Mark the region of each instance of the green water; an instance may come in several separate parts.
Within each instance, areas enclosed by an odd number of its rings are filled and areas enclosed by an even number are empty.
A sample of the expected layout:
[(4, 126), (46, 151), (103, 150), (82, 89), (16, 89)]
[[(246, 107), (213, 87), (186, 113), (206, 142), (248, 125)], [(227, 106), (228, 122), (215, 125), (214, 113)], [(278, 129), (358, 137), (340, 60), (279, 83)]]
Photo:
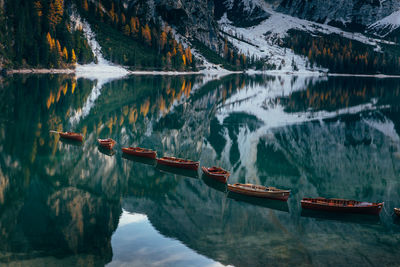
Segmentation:
[[(357, 78), (353, 77), (229, 76), (214, 80), (205, 80), (200, 76), (169, 77), (151, 76), (138, 76), (112, 81), (94, 81), (65, 76), (8, 76), (0, 86), (0, 265), (25, 266), (206, 266), (214, 265), (261, 266), (397, 266), (400, 249), (400, 220), (393, 215), (393, 207), (400, 207), (400, 83), (398, 79)], [(170, 155), (197, 160), (204, 166), (219, 165), (232, 173), (228, 183), (247, 182), (293, 190), (287, 203), (277, 201), (252, 199), (226, 193), (226, 186), (204, 177), (199, 173), (160, 168), (152, 161), (123, 157), (119, 149), (133, 144), (157, 150), (159, 156)], [(386, 203), (380, 216), (356, 216), (305, 212), (301, 210), (300, 199), (317, 196), (343, 198)], [(62, 141), (49, 130), (69, 130), (83, 133), (85, 137), (83, 145)], [(113, 155), (98, 148), (96, 139), (109, 137), (117, 141)]]

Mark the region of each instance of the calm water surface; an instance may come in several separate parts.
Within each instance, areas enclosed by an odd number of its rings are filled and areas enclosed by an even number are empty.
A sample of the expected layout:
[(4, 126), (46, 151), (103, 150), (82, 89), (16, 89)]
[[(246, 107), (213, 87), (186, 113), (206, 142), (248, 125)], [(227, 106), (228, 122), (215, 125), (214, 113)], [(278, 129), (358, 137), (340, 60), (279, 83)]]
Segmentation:
[[(399, 264), (400, 240), (400, 220), (393, 216), (393, 208), (400, 205), (400, 83), (398, 79), (357, 78), (353, 77), (229, 76), (216, 80), (204, 79), (200, 76), (170, 77), (138, 76), (112, 81), (94, 81), (59, 75), (58, 76), (13, 76), (2, 81), (0, 89), (0, 265), (31, 266), (266, 266), (394, 266)], [(287, 203), (268, 200), (258, 200), (227, 194), (225, 186), (202, 176), (200, 172), (185, 172), (157, 167), (155, 162), (123, 157), (119, 149), (131, 145), (157, 149), (159, 156), (170, 155), (198, 160), (205, 166), (217, 165), (231, 171), (230, 183), (247, 182), (293, 190)], [(317, 196), (355, 199), (365, 201), (385, 201), (385, 207), (380, 216), (348, 216), (305, 212), (301, 210), (300, 199)], [(70, 130), (84, 133), (85, 141), (82, 145), (63, 141), (48, 130)], [(102, 150), (96, 145), (97, 138), (114, 138), (117, 142), (113, 154)]]

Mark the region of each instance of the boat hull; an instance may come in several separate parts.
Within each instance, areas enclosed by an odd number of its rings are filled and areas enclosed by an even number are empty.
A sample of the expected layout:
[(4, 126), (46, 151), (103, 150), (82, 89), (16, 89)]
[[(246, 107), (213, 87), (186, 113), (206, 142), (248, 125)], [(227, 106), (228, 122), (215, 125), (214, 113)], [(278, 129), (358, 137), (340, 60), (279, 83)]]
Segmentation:
[(213, 179), (219, 182), (226, 183), (230, 175), (229, 173), (225, 174), (218, 174), (210, 173), (206, 167), (202, 167), (202, 170), (204, 174)]
[(197, 170), (199, 166), (199, 162), (175, 162), (171, 160), (167, 160), (162, 158), (158, 158), (160, 159), (157, 159), (157, 163), (163, 165), (176, 168), (179, 168), (193, 170)]
[(380, 203), (376, 205), (367, 206), (363, 207), (349, 206), (336, 206), (332, 205), (332, 206), (325, 204), (314, 203), (307, 201), (302, 200), (301, 205), (303, 209), (308, 209), (315, 210), (332, 212), (345, 213), (351, 213), (368, 214), (372, 214), (377, 215), (381, 212), (383, 205), (384, 204)]
[(100, 146), (105, 149), (112, 150), (116, 142), (114, 140), (110, 139), (105, 139), (107, 140), (102, 139), (98, 139), (98, 142), (99, 146)]
[(151, 159), (155, 159), (157, 155), (156, 151), (147, 151), (149, 150), (143, 151), (139, 151), (128, 148), (122, 148), (122, 152), (128, 155), (136, 156), (139, 157), (143, 157)]
[(59, 133), (60, 137), (66, 139), (73, 140), (81, 142), (83, 141), (83, 136), (79, 134), (73, 134), (63, 133)]
[(253, 190), (241, 188), (233, 185), (228, 184), (228, 190), (235, 193), (254, 197), (271, 199), (283, 201), (287, 201), (290, 195), (290, 191), (285, 191), (287, 190), (272, 192), (267, 191), (263, 192), (258, 190)]

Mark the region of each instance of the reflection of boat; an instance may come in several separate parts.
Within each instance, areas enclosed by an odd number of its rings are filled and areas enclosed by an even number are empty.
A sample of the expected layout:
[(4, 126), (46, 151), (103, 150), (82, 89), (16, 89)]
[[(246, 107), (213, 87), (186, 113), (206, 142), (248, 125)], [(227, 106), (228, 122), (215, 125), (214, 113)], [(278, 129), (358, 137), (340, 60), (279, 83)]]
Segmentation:
[(212, 167), (208, 168), (203, 166), (202, 169), (203, 172), (208, 176), (220, 182), (226, 183), (227, 180), (230, 175), (231, 174), (227, 171), (219, 167)]
[(84, 144), (81, 141), (68, 139), (60, 138), (59, 140), (64, 144), (76, 146), (81, 146)]
[(151, 158), (141, 157), (137, 156), (123, 153), (122, 156), (122, 158), (133, 161), (149, 165), (154, 166), (156, 161), (154, 161), (156, 160)]
[(98, 142), (99, 146), (103, 147), (103, 148), (111, 150), (114, 146), (116, 142), (116, 141), (110, 138), (106, 139), (98, 139)]
[(400, 217), (400, 208), (394, 208), (394, 211), (396, 215)]
[(236, 193), (232, 191), (228, 193), (228, 197), (237, 201), (244, 202), (254, 205), (264, 207), (271, 209), (287, 212), (289, 212), (289, 210), (287, 202), (268, 199), (256, 198), (249, 196), (241, 194)]
[(310, 209), (327, 211), (336, 212), (359, 213), (370, 214), (378, 214), (382, 211), (383, 203), (377, 203), (363, 202), (352, 200), (337, 199), (315, 198), (304, 198), (301, 201), (301, 205), (303, 209)]
[(227, 190), (226, 183), (222, 183), (205, 175), (202, 176), (203, 180), (206, 185), (218, 191), (225, 193)]
[(163, 157), (157, 159), (157, 163), (160, 164), (172, 167), (181, 168), (186, 169), (197, 170), (199, 166), (199, 162), (194, 162), (196, 161), (189, 160), (173, 157)]
[(115, 151), (111, 149), (106, 148), (102, 146), (98, 146), (99, 153), (100, 152), (108, 156), (113, 156), (115, 153)]
[(284, 190), (278, 189), (274, 187), (268, 187), (259, 185), (247, 184), (243, 184), (237, 183), (232, 185), (228, 183), (228, 190), (239, 194), (242, 194), (255, 197), (274, 199), (285, 201), (289, 198), (290, 194), (290, 190)]
[(198, 174), (196, 170), (186, 169), (179, 169), (170, 166), (157, 164), (156, 168), (160, 170), (160, 171), (183, 176), (195, 178), (198, 178)]
[(323, 220), (341, 221), (345, 222), (361, 224), (379, 224), (380, 221), (380, 217), (369, 214), (358, 214), (346, 213), (326, 212), (322, 212), (322, 213), (316, 210), (308, 210), (306, 209), (301, 211), (301, 216), (304, 217), (308, 217)]
[(83, 137), (82, 135), (78, 133), (68, 132), (58, 132), (61, 138), (72, 140), (73, 140), (81, 142), (83, 141)]
[(126, 148), (122, 148), (122, 152), (126, 154), (132, 155), (140, 157), (144, 157), (148, 158), (155, 159), (157, 155), (156, 151), (155, 151), (148, 149), (137, 147), (130, 147)]

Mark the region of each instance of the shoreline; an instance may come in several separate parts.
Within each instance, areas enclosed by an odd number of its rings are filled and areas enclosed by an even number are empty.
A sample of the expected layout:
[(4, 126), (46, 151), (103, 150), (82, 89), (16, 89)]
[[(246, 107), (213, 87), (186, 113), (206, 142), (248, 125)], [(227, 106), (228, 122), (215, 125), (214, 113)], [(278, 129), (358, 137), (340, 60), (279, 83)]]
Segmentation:
[[(381, 78), (379, 79), (388, 78), (400, 78), (400, 75), (374, 74), (353, 74), (339, 73), (317, 72), (295, 72), (281, 71), (283, 72), (275, 71), (256, 71), (252, 70), (236, 71), (231, 71), (227, 70), (219, 71), (213, 70), (209, 71), (205, 70), (195, 71), (144, 71), (135, 71), (127, 70), (126, 75), (166, 75), (170, 76), (187, 75), (215, 75), (222, 74), (226, 75), (233, 74), (261, 75), (282, 75), (305, 76), (320, 76), (343, 77), (362, 77)], [(79, 74), (80, 72), (75, 69), (50, 69), (40, 68), (38, 69), (30, 68), (28, 69), (15, 69), (7, 70), (5, 75), (22, 74)], [(99, 72), (92, 72), (95, 73), (101, 73)]]
[(30, 69), (15, 69), (7, 70), (6, 73), (7, 75), (18, 74), (73, 74), (76, 72), (75, 69), (46, 69), (42, 68), (38, 69), (28, 68)]
[[(140, 71), (136, 71), (126, 70), (126, 75), (168, 75), (172, 76), (177, 75), (197, 75), (201, 74), (206, 75), (211, 74), (222, 74), (220, 73), (228, 74), (232, 74), (245, 73), (242, 71), (209, 71), (211, 72), (199, 70), (201, 71), (144, 71), (146, 70)], [(79, 74), (84, 72), (78, 71), (75, 69), (47, 69), (41, 68), (37, 69), (33, 68), (27, 69), (11, 69), (6, 71), (6, 75), (21, 74)], [(91, 71), (86, 73), (92, 73), (101, 74), (102, 72), (95, 71)]]

